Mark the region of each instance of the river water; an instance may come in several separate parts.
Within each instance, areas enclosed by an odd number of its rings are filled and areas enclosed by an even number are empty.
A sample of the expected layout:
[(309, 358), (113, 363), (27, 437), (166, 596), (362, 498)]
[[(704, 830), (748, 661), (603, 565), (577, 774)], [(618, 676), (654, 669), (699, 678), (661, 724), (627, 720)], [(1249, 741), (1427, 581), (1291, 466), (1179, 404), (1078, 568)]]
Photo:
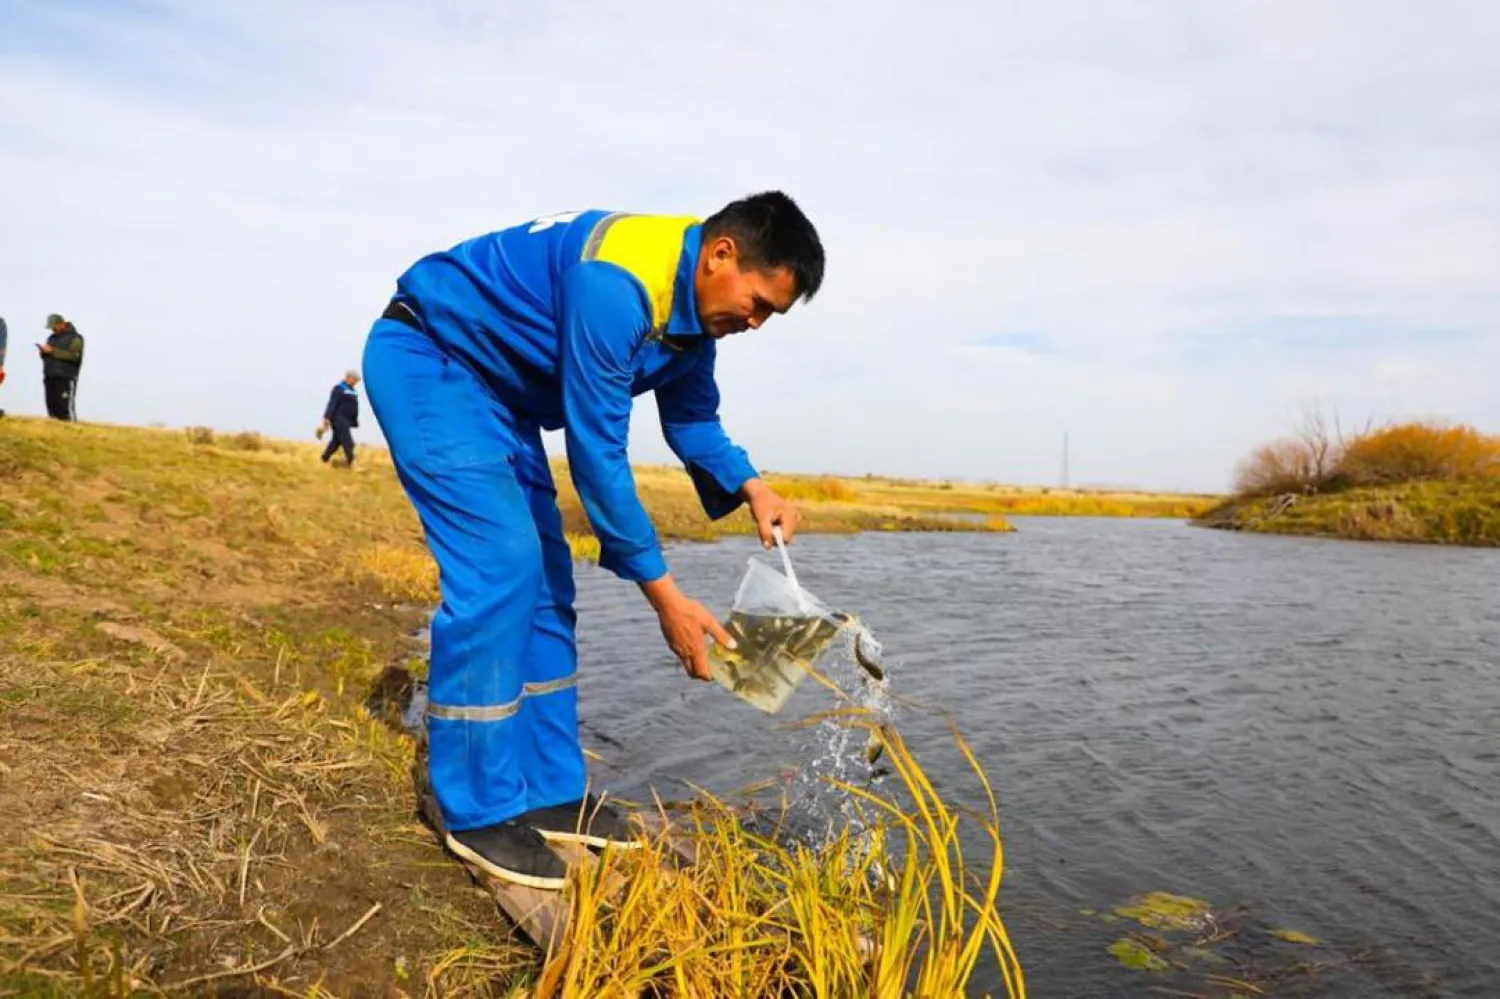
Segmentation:
[[(831, 606), (857, 612), (883, 641), (892, 691), (926, 705), (901, 709), (899, 728), (947, 798), (980, 805), (979, 791), (948, 735), (950, 717), (973, 746), (999, 796), (1007, 857), (1001, 909), (1034, 996), (1235, 995), (1230, 979), (1253, 981), (1268, 995), (1500, 997), (1500, 552), (1237, 535), (1159, 521), (1023, 517), (1017, 534), (804, 535), (792, 548), (802, 585)], [(687, 796), (686, 780), (720, 791), (806, 769), (816, 748), (779, 724), (832, 704), (810, 681), (775, 719), (756, 712), (716, 685), (690, 682), (670, 658), (639, 592), (592, 566), (578, 570), (584, 742), (607, 759), (597, 774), (622, 796)], [(1173, 960), (1183, 968), (1155, 974), (1124, 968), (1106, 949), (1141, 926), (1109, 918), (1110, 910), (1152, 890), (1190, 896), (1209, 903), (1226, 938)], [(746, 538), (670, 547), (669, 558), (683, 588), (716, 609), (727, 609), (747, 557), (769, 557)], [(1270, 935), (1283, 927), (1316, 937), (1318, 946), (1285, 942)], [(974, 990), (1003, 994), (992, 978)]]

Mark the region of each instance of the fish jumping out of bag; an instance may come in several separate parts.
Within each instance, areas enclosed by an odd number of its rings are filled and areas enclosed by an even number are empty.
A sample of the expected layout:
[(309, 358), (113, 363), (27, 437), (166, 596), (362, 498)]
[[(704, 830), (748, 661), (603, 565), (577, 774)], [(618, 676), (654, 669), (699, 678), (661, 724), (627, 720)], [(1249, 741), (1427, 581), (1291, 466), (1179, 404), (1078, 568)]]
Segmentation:
[(854, 655), (856, 660), (869, 676), (877, 682), (881, 682), (886, 678), (883, 666), (876, 656), (868, 652), (865, 647), (865, 637), (862, 633), (856, 635), (854, 645)]

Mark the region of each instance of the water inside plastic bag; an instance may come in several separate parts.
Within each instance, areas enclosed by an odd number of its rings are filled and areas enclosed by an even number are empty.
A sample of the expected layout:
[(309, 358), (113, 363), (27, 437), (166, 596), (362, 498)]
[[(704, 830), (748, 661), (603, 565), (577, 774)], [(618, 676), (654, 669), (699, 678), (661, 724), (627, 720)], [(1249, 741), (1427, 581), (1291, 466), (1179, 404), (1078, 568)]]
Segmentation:
[(778, 713), (813, 666), (852, 618), (826, 609), (816, 599), (781, 574), (752, 558), (733, 605), (723, 624), (736, 643), (734, 651), (713, 642), (708, 656), (712, 674), (721, 685), (765, 713)]

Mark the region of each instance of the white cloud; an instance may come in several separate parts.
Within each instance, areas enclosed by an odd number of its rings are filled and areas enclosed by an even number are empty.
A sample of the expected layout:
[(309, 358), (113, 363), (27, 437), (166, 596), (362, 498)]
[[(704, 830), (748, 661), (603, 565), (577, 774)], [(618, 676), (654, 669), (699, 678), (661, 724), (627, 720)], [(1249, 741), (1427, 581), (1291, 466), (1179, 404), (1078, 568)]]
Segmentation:
[[(0, 22), (0, 311), (12, 324), (11, 372), (0, 405), (33, 413), (42, 406), (26, 332), (52, 310), (74, 316), (90, 343), (79, 408), (90, 418), (306, 432), (401, 270), (423, 252), (538, 214), (582, 206), (707, 213), (732, 196), (775, 185), (794, 193), (820, 226), (831, 258), (819, 300), (728, 346), (720, 366), (727, 424), (764, 467), (1053, 481), (1066, 428), (1078, 480), (1219, 488), (1240, 454), (1315, 397), (1351, 415), (1436, 412), (1500, 428), (1500, 399), (1488, 387), (1500, 354), (1500, 66), (1500, 10), (1486, 3), (1100, 4), (939, 3), (890, 13), (770, 0), (745, 10), (667, 3), (494, 4), (491, 0), (201, 3), (173, 0), (127, 10), (95, 3), (4, 6)], [(1290, 350), (1281, 324), (1307, 316), (1355, 330), (1324, 350)], [(664, 458), (648, 400), (637, 419), (639, 457)], [(1048, 353), (973, 344), (1020, 332), (1046, 338)], [(1424, 344), (1428, 329), (1469, 334)]]

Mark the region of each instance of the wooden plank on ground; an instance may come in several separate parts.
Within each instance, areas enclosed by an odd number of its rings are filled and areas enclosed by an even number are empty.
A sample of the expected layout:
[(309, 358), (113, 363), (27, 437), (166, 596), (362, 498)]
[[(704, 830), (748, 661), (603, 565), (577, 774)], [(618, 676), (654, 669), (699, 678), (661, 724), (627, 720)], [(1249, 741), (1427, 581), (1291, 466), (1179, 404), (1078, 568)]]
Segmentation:
[(683, 827), (658, 812), (642, 811), (633, 814), (633, 818), (642, 825), (651, 837), (665, 837), (666, 843), (679, 862), (691, 866), (697, 863), (697, 842), (685, 832)]

